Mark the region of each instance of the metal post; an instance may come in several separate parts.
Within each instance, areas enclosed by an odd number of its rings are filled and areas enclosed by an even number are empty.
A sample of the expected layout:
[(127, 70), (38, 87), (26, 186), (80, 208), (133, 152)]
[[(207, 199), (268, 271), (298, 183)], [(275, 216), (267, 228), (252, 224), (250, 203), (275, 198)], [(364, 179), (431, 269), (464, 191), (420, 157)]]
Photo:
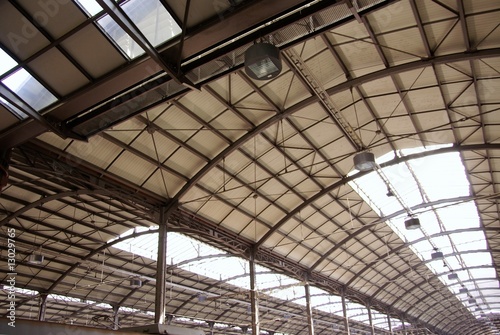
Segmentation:
[(375, 335), (375, 333), (373, 323), (372, 313), (370, 304), (367, 304), (367, 308), (369, 320), (370, 330), (371, 335)]
[(119, 328), (119, 310), (120, 306), (116, 305), (114, 305), (112, 306), (113, 310), (113, 330), (118, 330)]
[(40, 301), (38, 315), (38, 320), (41, 321), (45, 321), (46, 307), (48, 293), (40, 293)]
[(209, 321), (206, 323), (208, 323), (210, 331), (210, 335), (213, 335), (214, 333), (214, 328), (215, 322), (213, 321)]
[(342, 289), (341, 296), (342, 307), (343, 311), (344, 323), (345, 333), (346, 335), (350, 335), (351, 334), (349, 324), (347, 313), (347, 309), (345, 297), (345, 289)]
[(167, 221), (165, 213), (165, 208), (161, 208), (160, 213), (158, 235), (158, 249), (157, 262), (156, 281), (155, 304), (155, 323), (161, 324), (165, 324), (166, 285), (166, 271), (167, 257), (166, 253), (167, 249), (167, 236), (166, 232), (167, 228)]
[(314, 335), (314, 322), (312, 314), (311, 298), (310, 293), (310, 286), (308, 282), (307, 281), (304, 287), (305, 289), (306, 305), (307, 321), (308, 323), (309, 335)]
[(388, 324), (389, 333), (392, 335), (393, 334), (392, 327), (391, 319), (390, 314), (387, 314), (387, 318)]
[(258, 297), (256, 283), (255, 255), (252, 250), (250, 257), (249, 263), (250, 273), (250, 294), (251, 308), (252, 330), (252, 335), (259, 335), (260, 333), (259, 309)]

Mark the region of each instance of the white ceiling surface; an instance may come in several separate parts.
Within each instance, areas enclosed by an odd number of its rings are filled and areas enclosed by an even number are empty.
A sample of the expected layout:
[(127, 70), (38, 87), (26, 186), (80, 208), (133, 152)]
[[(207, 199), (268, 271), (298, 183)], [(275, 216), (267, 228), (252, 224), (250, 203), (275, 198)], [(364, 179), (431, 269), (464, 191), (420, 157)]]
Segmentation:
[[(389, 306), (396, 312), (421, 321), (438, 334), (479, 334), (477, 324), (484, 324), (484, 315), (497, 313), (500, 307), (497, 271), (485, 273), (486, 277), (469, 285), (478, 297), (481, 313), (470, 307), (465, 295), (455, 297), (461, 283), (447, 287), (409, 246), (345, 180), (354, 172), (353, 154), (367, 148), (378, 157), (410, 148), (455, 144), (470, 184), (468, 203), (477, 205), (480, 226), (488, 240), (479, 247), (492, 253), (464, 254), (463, 258), (482, 257), (497, 269), (498, 198), (500, 126), (500, 56), (499, 1), (411, 1), (403, 0), (324, 32), (282, 51), (283, 69), (281, 75), (271, 81), (253, 82), (241, 69), (214, 80), (171, 101), (160, 104), (89, 138), (87, 142), (64, 139), (49, 131), (39, 136), (34, 143), (69, 161), (121, 183), (134, 186), (159, 199), (178, 199), (180, 208), (211, 222), (222, 231), (226, 231), (324, 276), (370, 299), (376, 311)], [(19, 287), (33, 290), (50, 289), (54, 293), (97, 301), (118, 303), (145, 311), (154, 311), (154, 283), (131, 293), (128, 287), (111, 284), (140, 273), (153, 281), (155, 262), (115, 249), (105, 247), (95, 254), (91, 252), (136, 226), (155, 226), (153, 217), (143, 214), (141, 204), (127, 203), (104, 194), (78, 194), (43, 203), (40, 207), (26, 209), (22, 216), (8, 224), (17, 228), (20, 249), (27, 251), (42, 243), (49, 263), (40, 268), (18, 263)], [(54, 47), (40, 33), (10, 53), (56, 93), (61, 101), (94, 79), (128, 62), (96, 27), (89, 24)], [(64, 192), (56, 178), (66, 179), (63, 169), (45, 181), (16, 161), (10, 182), (1, 195), (4, 218), (38, 200), (41, 190), (48, 195)], [(193, 301), (182, 303), (183, 297), (196, 294), (196, 290), (210, 292), (235, 290), (212, 279), (199, 283), (199, 277), (183, 269), (171, 303), (190, 318), (210, 319), (219, 314), (222, 323), (245, 314), (245, 306), (220, 314), (220, 305), (211, 311)], [(86, 19), (71, 3), (61, 7), (72, 14), (45, 28), (54, 39), (61, 36)], [(2, 2), (0, 30), (10, 31), (20, 12), (9, 2)], [(63, 72), (50, 69), (62, 65), (67, 53), (73, 56), (88, 76), (68, 63)], [(19, 122), (1, 107), (2, 130)], [(405, 212), (383, 212), (384, 216), (400, 218), (393, 223), (403, 232)], [(333, 110), (329, 112), (314, 92), (324, 92)], [(496, 51), (492, 57), (466, 57), (491, 49)], [(480, 334), (499, 334), (495, 325), (480, 329)], [(151, 315), (134, 312), (139, 322), (151, 322)], [(276, 308), (299, 314), (299, 309), (276, 303)], [(428, 234), (438, 233), (421, 217), (421, 223)], [(462, 53), (465, 60), (440, 61), (446, 57)], [(351, 140), (339, 123), (355, 130)], [(68, 318), (60, 307), (53, 320)], [(275, 331), (292, 332), (284, 321)], [(24, 187), (26, 180), (37, 180), (36, 186)], [(57, 278), (79, 262), (62, 281)], [(420, 184), (407, 191), (421, 194)], [(18, 1), (30, 13), (29, 1)], [(377, 327), (387, 329), (386, 321), (377, 321)], [(11, 45), (3, 33), (2, 46)], [(74, 311), (70, 317), (83, 324)], [(450, 167), (432, 166), (439, 172)], [(472, 146), (490, 144), (491, 149)], [(49, 307), (58, 310), (53, 301)]]

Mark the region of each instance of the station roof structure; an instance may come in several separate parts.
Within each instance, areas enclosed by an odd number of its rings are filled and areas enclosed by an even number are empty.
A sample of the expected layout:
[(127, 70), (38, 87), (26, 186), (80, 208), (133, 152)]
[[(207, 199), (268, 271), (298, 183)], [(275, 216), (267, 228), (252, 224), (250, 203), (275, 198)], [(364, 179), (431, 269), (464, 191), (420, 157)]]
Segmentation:
[[(3, 175), (0, 202), (2, 316), (14, 292), (17, 317), (117, 329), (151, 323), (155, 320), (159, 226), (167, 225), (166, 310), (168, 322), (219, 334), (240, 334), (252, 331), (251, 292), (258, 296), (260, 333), (315, 334), (398, 334), (481, 335), (500, 334), (499, 238), (500, 226), (500, 2), (463, 0), (276, 0), (8, 0), (0, 3), (0, 165)], [(281, 71), (271, 78), (252, 79), (245, 64), (247, 50), (256, 44), (278, 48)], [(368, 158), (368, 169), (354, 165), (354, 158)], [(260, 72), (275, 64), (265, 57), (258, 65)], [(258, 273), (248, 270), (254, 263)]]

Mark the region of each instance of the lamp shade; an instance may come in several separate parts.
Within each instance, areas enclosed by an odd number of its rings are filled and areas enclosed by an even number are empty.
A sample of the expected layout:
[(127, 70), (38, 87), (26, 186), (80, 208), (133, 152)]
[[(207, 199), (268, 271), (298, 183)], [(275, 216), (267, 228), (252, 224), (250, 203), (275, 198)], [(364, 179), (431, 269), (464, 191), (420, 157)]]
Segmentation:
[(431, 259), (434, 260), (438, 260), (443, 259), (444, 256), (442, 252), (438, 251), (431, 253)]
[(454, 273), (452, 273), (448, 275), (448, 279), (451, 280), (458, 279), (458, 274)]
[(472, 298), (471, 297), (468, 301), (469, 303), (474, 304), (476, 303), (476, 299)]
[(130, 287), (135, 288), (140, 288), (142, 285), (142, 281), (140, 279), (136, 278), (132, 278), (131, 280), (130, 278)]
[(205, 302), (207, 300), (207, 296), (204, 294), (198, 294), (198, 302)]
[(412, 217), (408, 217), (405, 221), (405, 228), (409, 230), (412, 230), (420, 228), (420, 222), (418, 218)]
[(357, 154), (353, 157), (355, 168), (360, 171), (367, 171), (372, 170), (375, 166), (375, 158), (373, 153), (367, 152), (362, 152)]
[(38, 253), (34, 253), (29, 256), (29, 263), (32, 264), (39, 264), (43, 263), (44, 259), (44, 255)]
[(466, 288), (460, 288), (459, 291), (460, 294), (467, 293), (468, 293), (468, 289)]
[(278, 76), (282, 69), (282, 66), (279, 49), (274, 45), (267, 43), (256, 43), (249, 47), (245, 52), (245, 62), (244, 60), (246, 74), (253, 79), (258, 80), (268, 80)]

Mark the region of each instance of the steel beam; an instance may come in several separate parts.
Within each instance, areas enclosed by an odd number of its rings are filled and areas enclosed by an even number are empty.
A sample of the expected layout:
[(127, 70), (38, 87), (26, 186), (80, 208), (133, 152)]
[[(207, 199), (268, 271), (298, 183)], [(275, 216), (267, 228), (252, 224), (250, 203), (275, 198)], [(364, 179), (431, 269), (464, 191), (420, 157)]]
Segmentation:
[(257, 293), (256, 272), (255, 252), (252, 249), (249, 261), (249, 265), (250, 289), (250, 294), (252, 329), (252, 335), (260, 335), (259, 302), (259, 298)]
[(349, 321), (347, 313), (346, 294), (346, 292), (344, 288), (341, 293), (341, 298), (342, 310), (344, 321), (344, 331), (346, 335), (350, 335), (351, 334), (350, 330)]
[(312, 309), (311, 298), (310, 290), (310, 286), (309, 282), (306, 281), (305, 285), (304, 286), (305, 294), (306, 306), (306, 310), (308, 329), (309, 335), (314, 335), (314, 322)]
[(166, 301), (166, 279), (167, 257), (166, 253), (167, 251), (167, 228), (168, 218), (166, 218), (166, 213), (163, 207), (160, 212), (158, 235), (158, 250), (157, 261), (155, 295), (155, 324), (166, 324), (166, 318), (165, 307)]
[(44, 321), (45, 319), (46, 310), (47, 304), (47, 298), (48, 294), (46, 293), (40, 293), (40, 301), (38, 315), (38, 320), (40, 321)]

